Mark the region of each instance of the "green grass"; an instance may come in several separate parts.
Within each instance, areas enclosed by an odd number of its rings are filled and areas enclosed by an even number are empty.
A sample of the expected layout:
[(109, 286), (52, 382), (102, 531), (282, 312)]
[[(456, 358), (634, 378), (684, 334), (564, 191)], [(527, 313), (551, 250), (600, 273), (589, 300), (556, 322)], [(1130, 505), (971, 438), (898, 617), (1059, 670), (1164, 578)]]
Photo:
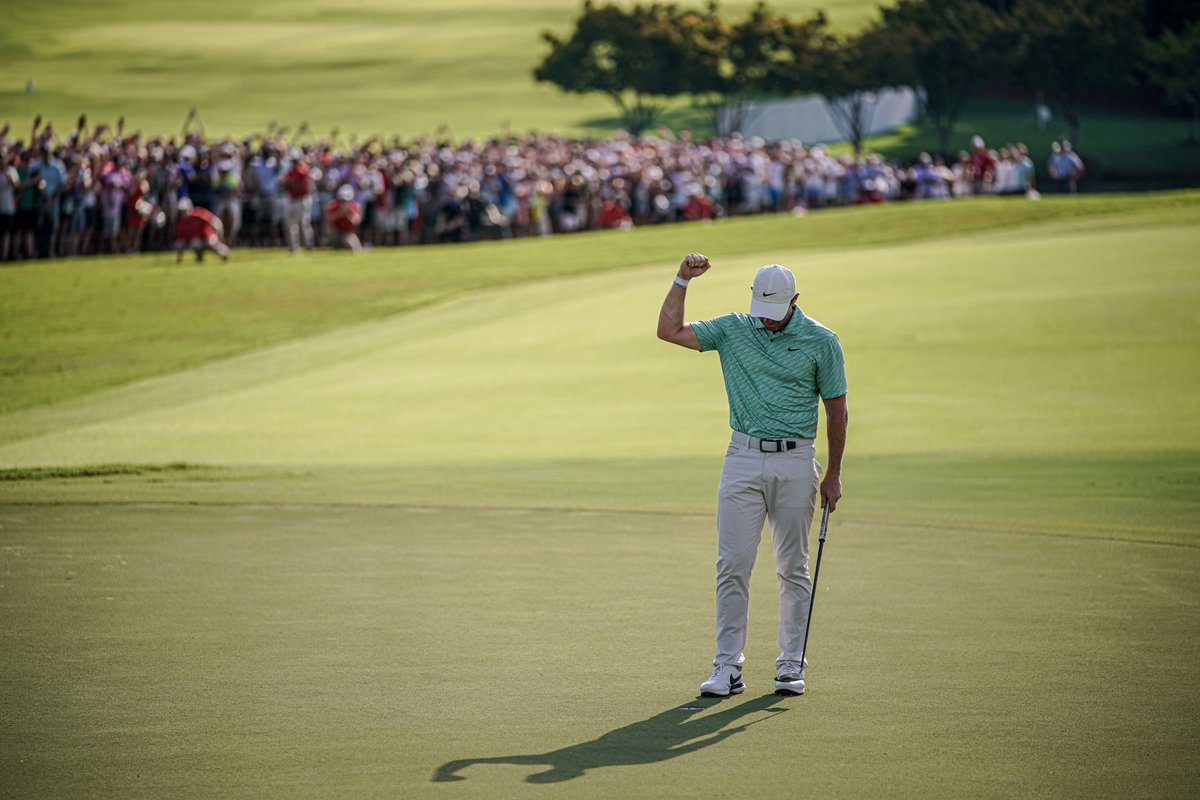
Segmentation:
[[(786, 701), (769, 694), (774, 586), (768, 562), (755, 575), (747, 694), (727, 702), (695, 701), (710, 640), (712, 545), (706, 516), (319, 507), (13, 507), (2, 509), (6, 568), (3, 697), (6, 738), (0, 764), (9, 797), (301, 796), (636, 797), (652, 785), (655, 797), (777, 796), (800, 786), (822, 797), (868, 797), (886, 783), (889, 797), (1174, 796), (1194, 782), (1196, 721), (1195, 550), (1006, 533), (875, 526), (835, 518), (824, 556), (813, 630), (809, 693)], [(432, 783), (444, 765), (465, 781)]]
[[(548, 84), (534, 85), (531, 71), (546, 53), (539, 33), (545, 29), (567, 35), (582, 5), (575, 0), (517, 0), (498, 4), (472, 0), (453, 0), (425, 5), (397, 0), (308, 0), (304, 2), (206, 2), (202, 16), (189, 7), (166, 4), (148, 14), (145, 5), (124, 0), (99, 4), (69, 0), (49, 4), (33, 0), (7, 0), (0, 44), (6, 63), (0, 90), (0, 120), (11, 120), (21, 130), (39, 113), (65, 132), (84, 111), (93, 122), (126, 119), (130, 130), (176, 135), (190, 107), (197, 106), (209, 136), (261, 133), (272, 119), (295, 130), (306, 120), (321, 137), (337, 126), (347, 136), (436, 134), (445, 129), (457, 136), (485, 136), (511, 130), (610, 131), (613, 107), (601, 96), (566, 96)], [(864, 0), (786, 0), (772, 5), (798, 15), (823, 7), (837, 29), (854, 28), (875, 12), (875, 4)], [(752, 4), (747, 0), (723, 3), (724, 14), (739, 19)], [(29, 76), (36, 82), (32, 96), (24, 91)]]
[[(73, 328), (87, 345), (40, 401), (19, 367), (6, 368), (0, 447), (0, 777), (10, 797), (302, 796), (591, 797), (779, 796), (800, 786), (816, 797), (888, 797), (1181, 796), (1200, 778), (1192, 753), (1200, 721), (1200, 418), (1193, 399), (1200, 388), (1196, 196), (1190, 194), (914, 205), (575, 237), (488, 247), (450, 247), (291, 262), (270, 254), (240, 253), (229, 265), (176, 269), (153, 258), (69, 262), (1, 273), (5, 314), (18, 314), (23, 338), (6, 338), (0, 351), (51, 352), (46, 342)], [(797, 269), (803, 309), (838, 331), (849, 358), (851, 423), (844, 501), (830, 523), (810, 644), (809, 693), (788, 701), (769, 695), (777, 602), (768, 546), (754, 575), (746, 695), (722, 702), (694, 699), (712, 648), (713, 497), (728, 420), (716, 358), (656, 342), (653, 321), (680, 254), (705, 250), (717, 266), (689, 289), (689, 318), (741, 308), (754, 267), (775, 260)], [(116, 326), (139, 372), (88, 376)], [(144, 298), (115, 322), (105, 309), (142, 280)], [(477, 283), (465, 296), (428, 282), (450, 270)], [(184, 297), (220, 299), (190, 305), (195, 342), (179, 333)], [(289, 293), (289, 278), (306, 287), (276, 306), (265, 286)]]
[(1149, 219), (1194, 215), (1200, 200), (1197, 193), (1173, 193), (1136, 197), (1048, 198), (1039, 204), (997, 198), (963, 203), (834, 210), (797, 219), (790, 216), (640, 230), (620, 235), (598, 234), (446, 248), (383, 249), (358, 258), (326, 252), (300, 258), (276, 251), (239, 251), (230, 265), (176, 266), (170, 254), (14, 265), (0, 273), (0, 413), (34, 407), (326, 331), (355, 322), (381, 319), (449, 298), (464, 280), (482, 291), (543, 278), (607, 271), (629, 265), (670, 262), (701, 238), (714, 251), (729, 256), (761, 252), (807, 251), (939, 239), (982, 231), (1100, 219), (1102, 225), (1140, 225)]

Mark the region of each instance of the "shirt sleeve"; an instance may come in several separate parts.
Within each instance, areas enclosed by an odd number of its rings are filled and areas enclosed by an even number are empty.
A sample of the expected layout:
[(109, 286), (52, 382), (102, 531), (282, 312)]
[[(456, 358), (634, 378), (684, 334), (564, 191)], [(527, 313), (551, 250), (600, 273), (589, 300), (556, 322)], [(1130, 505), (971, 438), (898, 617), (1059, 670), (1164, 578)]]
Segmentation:
[(719, 350), (726, 337), (725, 327), (723, 324), (731, 315), (690, 323), (701, 345), (701, 351)]
[(848, 389), (844, 361), (844, 357), (840, 342), (836, 336), (831, 336), (828, 341), (817, 364), (816, 382), (820, 396), (825, 399), (837, 398), (847, 394)]

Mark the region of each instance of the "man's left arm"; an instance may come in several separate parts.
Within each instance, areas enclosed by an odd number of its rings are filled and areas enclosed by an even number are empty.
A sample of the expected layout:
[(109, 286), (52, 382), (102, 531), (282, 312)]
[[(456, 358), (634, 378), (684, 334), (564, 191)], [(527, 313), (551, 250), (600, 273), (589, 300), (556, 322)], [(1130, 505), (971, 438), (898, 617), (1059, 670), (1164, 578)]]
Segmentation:
[(842, 497), (841, 472), (843, 455), (845, 447), (848, 422), (847, 395), (842, 395), (835, 398), (824, 398), (823, 402), (826, 412), (826, 420), (828, 444), (828, 462), (820, 488), (822, 508), (828, 507), (831, 512), (835, 510), (838, 502)]

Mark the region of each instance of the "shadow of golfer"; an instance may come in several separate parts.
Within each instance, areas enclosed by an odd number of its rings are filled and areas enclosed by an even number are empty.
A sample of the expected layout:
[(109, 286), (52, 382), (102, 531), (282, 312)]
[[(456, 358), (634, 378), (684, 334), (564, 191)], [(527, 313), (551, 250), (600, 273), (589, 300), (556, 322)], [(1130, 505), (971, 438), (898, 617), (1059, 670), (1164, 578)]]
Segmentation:
[(438, 782), (466, 780), (458, 773), (468, 767), (479, 764), (548, 765), (548, 770), (532, 773), (524, 780), (531, 783), (550, 783), (566, 781), (583, 775), (587, 770), (602, 767), (658, 763), (716, 744), (772, 716), (765, 716), (747, 721), (741, 721), (758, 712), (784, 712), (785, 708), (771, 707), (779, 698), (772, 694), (748, 700), (713, 713), (704, 713), (717, 704), (710, 701), (693, 701), (604, 734), (596, 739), (543, 753), (452, 760), (439, 767), (431, 780)]

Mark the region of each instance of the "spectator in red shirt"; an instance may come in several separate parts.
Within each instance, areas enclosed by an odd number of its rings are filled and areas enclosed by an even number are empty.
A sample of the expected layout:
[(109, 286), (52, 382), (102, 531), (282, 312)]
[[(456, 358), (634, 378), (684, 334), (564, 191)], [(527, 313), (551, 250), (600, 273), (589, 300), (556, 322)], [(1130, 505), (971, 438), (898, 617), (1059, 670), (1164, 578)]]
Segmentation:
[(990, 191), (996, 168), (996, 159), (987, 149), (982, 138), (975, 135), (972, 139), (972, 151), (968, 159), (967, 166), (971, 178), (973, 194), (978, 195)]
[(621, 194), (604, 200), (597, 221), (597, 227), (604, 229), (631, 229), (633, 224), (626, 200)]
[(224, 260), (228, 260), (230, 251), (223, 241), (223, 225), (219, 218), (206, 208), (194, 207), (190, 198), (181, 198), (178, 205), (179, 214), (175, 234), (176, 263), (181, 262), (185, 248), (195, 251), (197, 262), (202, 261), (206, 251), (211, 250), (216, 253)]
[(326, 219), (331, 229), (333, 245), (336, 248), (346, 246), (356, 253), (362, 252), (362, 246), (357, 234), (358, 227), (362, 220), (361, 206), (354, 200), (354, 188), (347, 184), (338, 189), (336, 198), (326, 208)]
[(312, 211), (315, 183), (311, 175), (308, 157), (296, 149), (291, 154), (293, 160), (291, 166), (284, 175), (283, 182), (287, 203), (287, 219), (289, 248), (293, 253), (299, 251), (302, 242), (306, 250), (312, 250), (314, 245), (314, 233), (312, 225)]
[(711, 219), (713, 215), (713, 205), (711, 200), (703, 191), (699, 184), (693, 184), (686, 187), (687, 198), (680, 209), (680, 217), (684, 220), (692, 220)]

